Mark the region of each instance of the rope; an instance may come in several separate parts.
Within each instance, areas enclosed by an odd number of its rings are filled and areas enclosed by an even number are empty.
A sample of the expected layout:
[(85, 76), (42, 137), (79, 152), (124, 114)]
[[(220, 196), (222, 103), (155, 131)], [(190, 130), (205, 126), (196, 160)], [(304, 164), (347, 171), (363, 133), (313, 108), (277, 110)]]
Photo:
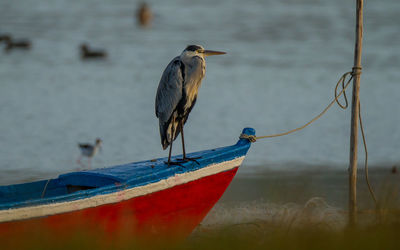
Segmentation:
[[(328, 105), (323, 111), (311, 120), (305, 124), (297, 128), (281, 133), (262, 136), (257, 136), (251, 135), (241, 134), (239, 138), (242, 139), (247, 139), (252, 142), (256, 142), (256, 140), (260, 139), (278, 137), (290, 134), (303, 129), (305, 128), (317, 120), (325, 114), (331, 107), (335, 102), (343, 109), (346, 109), (348, 106), (347, 95), (346, 97), (345, 91), (348, 86), (353, 78), (353, 72), (345, 72), (347, 73), (343, 74), (336, 85), (335, 90), (335, 96), (334, 100), (330, 103)], [(343, 93), (346, 105), (341, 104), (338, 99)], [(342, 82), (342, 89), (339, 93), (338, 95), (337, 91), (338, 87)], [(352, 76), (349, 79), (345, 85), (345, 82), (346, 78), (350, 75)]]
[(48, 179), (45, 185), (41, 195), (41, 198), (43, 198), (46, 192), (47, 188), (48, 185), (51, 179)]
[[(361, 106), (359, 101), (358, 105), (359, 111), (359, 116), (360, 128), (362, 136), (364, 148), (365, 156), (365, 160), (364, 165), (366, 182), (370, 193), (372, 198), (374, 201), (376, 208), (379, 209), (379, 205), (378, 203), (372, 187), (369, 180), (368, 169), (368, 153), (366, 141), (366, 138), (363, 126), (361, 112)], [(353, 67), (353, 75), (360, 74), (361, 74), (362, 67)]]
[[(335, 87), (335, 98), (329, 103), (325, 109), (311, 120), (305, 124), (297, 128), (281, 133), (262, 136), (249, 135), (245, 134), (241, 134), (239, 138), (242, 139), (246, 139), (253, 143), (260, 139), (278, 137), (290, 134), (305, 128), (313, 123), (321, 117), (331, 108), (334, 103), (337, 103), (339, 107), (344, 110), (348, 108), (348, 102), (345, 90), (348, 86), (355, 75), (360, 75), (362, 68), (360, 67), (353, 67), (351, 72), (347, 72), (343, 74), (337, 83)], [(368, 171), (368, 154), (365, 134), (364, 131), (361, 114), (361, 107), (360, 102), (358, 103), (359, 109), (359, 117), (360, 126), (363, 142), (365, 154), (365, 160), (364, 165), (366, 181), (371, 196), (374, 201), (376, 208), (378, 208), (378, 203), (375, 195), (369, 180)], [(345, 104), (340, 103), (339, 98), (343, 93)], [(342, 89), (338, 94), (338, 90), (340, 84), (342, 85)], [(346, 79), (350, 74), (349, 78), (346, 83)]]
[(365, 135), (362, 121), (361, 112), (361, 107), (360, 102), (358, 103), (359, 107), (359, 119), (361, 132), (363, 141), (365, 156), (365, 160), (364, 165), (366, 182), (370, 193), (372, 198), (374, 201), (375, 206), (378, 210), (379, 206), (375, 195), (369, 180), (368, 171), (368, 153)]

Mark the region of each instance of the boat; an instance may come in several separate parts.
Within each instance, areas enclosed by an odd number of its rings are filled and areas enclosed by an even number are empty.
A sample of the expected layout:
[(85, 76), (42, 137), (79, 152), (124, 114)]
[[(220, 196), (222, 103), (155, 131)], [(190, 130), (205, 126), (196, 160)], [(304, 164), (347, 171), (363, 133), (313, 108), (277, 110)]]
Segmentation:
[[(72, 232), (82, 231), (96, 233), (100, 232), (109, 236), (124, 234), (135, 237), (187, 237), (203, 219), (224, 193), (244, 159), (250, 147), (251, 141), (242, 137), (236, 144), (229, 146), (191, 153), (187, 156), (198, 160), (168, 166), (165, 162), (167, 158), (162, 158), (97, 169), (67, 173), (50, 180), (42, 180), (28, 183), (0, 186), (0, 235), (20, 236), (20, 234), (34, 232), (39, 229), (55, 235), (66, 236)], [(241, 133), (247, 135), (255, 135), (255, 130), (251, 128), (245, 128)], [(173, 156), (172, 161), (182, 156)]]

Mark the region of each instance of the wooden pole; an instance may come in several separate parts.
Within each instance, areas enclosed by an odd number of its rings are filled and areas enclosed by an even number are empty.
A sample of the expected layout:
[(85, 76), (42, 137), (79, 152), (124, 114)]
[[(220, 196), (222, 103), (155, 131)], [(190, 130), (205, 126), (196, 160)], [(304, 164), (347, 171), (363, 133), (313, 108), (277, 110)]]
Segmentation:
[(354, 61), (353, 76), (354, 77), (353, 82), (352, 109), (351, 125), (350, 148), (350, 157), (349, 180), (349, 226), (355, 226), (357, 222), (357, 205), (356, 192), (357, 170), (358, 137), (358, 119), (360, 110), (359, 109), (359, 91), (360, 85), (361, 63), (362, 46), (363, 28), (363, 0), (356, 0), (356, 36)]

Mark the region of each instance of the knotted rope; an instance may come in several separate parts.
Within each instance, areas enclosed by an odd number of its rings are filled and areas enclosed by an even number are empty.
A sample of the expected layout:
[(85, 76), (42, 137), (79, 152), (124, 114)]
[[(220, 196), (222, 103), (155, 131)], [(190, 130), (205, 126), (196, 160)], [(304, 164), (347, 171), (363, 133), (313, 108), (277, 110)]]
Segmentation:
[[(313, 123), (321, 117), (336, 103), (340, 108), (344, 110), (348, 108), (348, 102), (345, 90), (349, 85), (354, 76), (362, 73), (362, 67), (353, 67), (352, 71), (344, 73), (340, 78), (335, 87), (334, 95), (334, 99), (329, 103), (325, 109), (311, 120), (305, 124), (301, 126), (291, 130), (282, 133), (260, 136), (241, 134), (239, 138), (242, 139), (246, 139), (253, 143), (260, 139), (278, 137), (290, 134), (305, 128)], [(359, 101), (358, 105), (360, 110), (358, 119), (359, 119), (365, 153), (365, 164), (364, 164), (366, 180), (368, 188), (376, 206), (378, 209), (378, 203), (372, 188), (369, 181), (368, 172), (368, 154), (365, 135), (363, 126), (362, 122), (361, 111), (361, 106)], [(340, 103), (339, 98), (343, 94), (345, 104)], [(338, 94), (338, 89), (341, 84), (341, 90)], [(348, 78), (347, 83), (346, 78)]]

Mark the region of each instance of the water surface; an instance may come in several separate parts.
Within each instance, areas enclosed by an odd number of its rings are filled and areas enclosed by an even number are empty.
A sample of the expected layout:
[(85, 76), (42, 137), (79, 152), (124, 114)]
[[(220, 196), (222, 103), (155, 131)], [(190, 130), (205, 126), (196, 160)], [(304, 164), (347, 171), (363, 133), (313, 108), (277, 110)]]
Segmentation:
[[(227, 55), (207, 58), (207, 74), (200, 91), (197, 104), (190, 116), (185, 132), (188, 152), (234, 144), (243, 127), (253, 126), (259, 135), (281, 132), (302, 125), (321, 111), (331, 100), (335, 83), (342, 74), (350, 70), (353, 64), (355, 18), (354, 1), (339, 0), (333, 1), (311, 0), (253, 1), (149, 1), (155, 15), (151, 29), (142, 29), (135, 24), (134, 14), (139, 1), (118, 0), (112, 1), (22, 0), (18, 1), (0, 0), (0, 33), (10, 33), (16, 37), (32, 39), (33, 47), (31, 51), (0, 52), (0, 185), (53, 176), (79, 168), (75, 161), (79, 154), (77, 142), (93, 142), (97, 136), (104, 140), (103, 152), (94, 159), (93, 167), (100, 167), (166, 156), (168, 151), (162, 151), (158, 131), (158, 122), (154, 113), (155, 92), (164, 67), (189, 44), (201, 44), (207, 48), (228, 51)], [(362, 110), (367, 136), (370, 162), (373, 167), (388, 166), (399, 163), (400, 133), (400, 111), (397, 107), (400, 90), (400, 49), (399, 17), (400, 5), (397, 0), (366, 1), (361, 94)], [(303, 131), (288, 136), (260, 141), (253, 145), (239, 174), (256, 173), (262, 169), (292, 169), (310, 165), (345, 170), (348, 164), (350, 111), (344, 112), (335, 107), (319, 121)], [(110, 58), (103, 61), (84, 62), (79, 59), (78, 45), (85, 41), (94, 47), (107, 49)], [(179, 141), (174, 148), (174, 153), (180, 153)]]

